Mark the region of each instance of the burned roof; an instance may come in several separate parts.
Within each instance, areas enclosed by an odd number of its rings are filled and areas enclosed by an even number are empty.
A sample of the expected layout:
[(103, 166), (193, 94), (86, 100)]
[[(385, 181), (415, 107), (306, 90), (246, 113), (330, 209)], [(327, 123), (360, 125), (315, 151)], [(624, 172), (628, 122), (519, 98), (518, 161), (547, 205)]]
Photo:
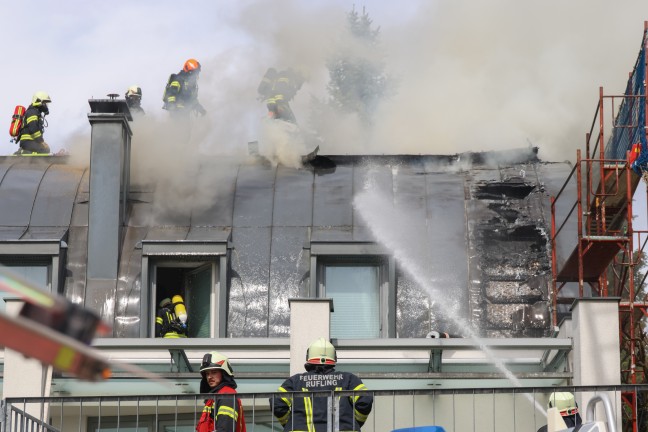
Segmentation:
[[(141, 297), (142, 244), (161, 242), (207, 242), (223, 244), (233, 253), (228, 261), (232, 294), (240, 284), (254, 287), (245, 303), (231, 295), (227, 310), (232, 319), (243, 312), (256, 321), (251, 325), (231, 331), (229, 336), (287, 337), (289, 318), (285, 304), (289, 298), (309, 295), (305, 287), (310, 277), (312, 244), (347, 245), (381, 243), (354, 206), (354, 196), (368, 187), (381, 191), (389, 203), (421, 217), (427, 226), (420, 236), (430, 258), (429, 264), (457, 308), (454, 312), (473, 324), (483, 336), (545, 336), (549, 328), (547, 299), (551, 276), (548, 233), (550, 229), (549, 197), (560, 189), (571, 168), (565, 163), (545, 163), (537, 159), (537, 149), (528, 148), (502, 152), (471, 153), (448, 156), (417, 155), (387, 156), (319, 156), (303, 169), (270, 164), (262, 159), (250, 159), (221, 169), (217, 192), (193, 197), (180, 207), (165, 201), (162, 184), (131, 184), (121, 246), (117, 287), (97, 301), (114, 301), (115, 308), (103, 316), (114, 323), (115, 336), (132, 337), (139, 335), (139, 308), (135, 306)], [(64, 294), (77, 299), (84, 299), (88, 241), (89, 168), (71, 166), (64, 157), (3, 157), (0, 166), (0, 242), (16, 245), (39, 239), (66, 243)], [(433, 330), (461, 331), (446, 320), (434, 301), (420, 301), (433, 296), (400, 267), (396, 273), (397, 311), (397, 333), (399, 337), (423, 337)], [(206, 162), (195, 174), (215, 167)], [(401, 229), (396, 221), (392, 230)]]

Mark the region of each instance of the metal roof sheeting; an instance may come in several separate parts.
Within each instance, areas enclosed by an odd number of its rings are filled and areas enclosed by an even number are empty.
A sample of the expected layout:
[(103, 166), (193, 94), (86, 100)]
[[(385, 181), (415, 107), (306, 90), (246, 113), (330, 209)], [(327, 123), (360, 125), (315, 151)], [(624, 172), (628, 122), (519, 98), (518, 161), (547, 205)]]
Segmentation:
[[(217, 162), (205, 163), (194, 176), (201, 177), (201, 170), (218, 170), (218, 186), (188, 197), (179, 208), (159, 193), (174, 178), (168, 178), (157, 189), (149, 185), (131, 185), (129, 208), (122, 245), (116, 293), (104, 293), (104, 301), (114, 305), (115, 336), (138, 337), (140, 322), (142, 241), (203, 241), (227, 243), (232, 251), (228, 256), (231, 273), (228, 303), (228, 337), (285, 337), (289, 330), (288, 298), (307, 296), (310, 276), (310, 243), (357, 243), (376, 241), (353, 204), (355, 194), (367, 187), (380, 190), (389, 201), (426, 221), (427, 232), (422, 233), (439, 284), (452, 289), (460, 312), (468, 319), (481, 320), (486, 307), (480, 293), (486, 285), (481, 268), (485, 263), (476, 258), (482, 251), (480, 226), (503, 216), (493, 209), (515, 200), (513, 211), (521, 215), (519, 221), (536, 225), (547, 234), (550, 230), (549, 196), (556, 193), (569, 169), (566, 164), (544, 164), (537, 161), (534, 153), (526, 149), (494, 154), (487, 153), (455, 156), (342, 156), (318, 157), (325, 169), (297, 169), (260, 163), (227, 164), (220, 169)], [(73, 301), (83, 302), (86, 267), (88, 211), (88, 169), (69, 166), (64, 158), (39, 158), (38, 162), (27, 158), (5, 157), (0, 159), (0, 245), (2, 241), (68, 237), (65, 292)], [(424, 337), (438, 322), (431, 318), (429, 294), (415, 284), (406, 273), (398, 270), (397, 291), (397, 332), (399, 337)], [(480, 187), (489, 182), (498, 182), (522, 170), (526, 172), (524, 180), (533, 191), (528, 197), (497, 200), (478, 198)], [(515, 335), (515, 329), (504, 327), (502, 335)], [(521, 302), (502, 313), (525, 306)]]

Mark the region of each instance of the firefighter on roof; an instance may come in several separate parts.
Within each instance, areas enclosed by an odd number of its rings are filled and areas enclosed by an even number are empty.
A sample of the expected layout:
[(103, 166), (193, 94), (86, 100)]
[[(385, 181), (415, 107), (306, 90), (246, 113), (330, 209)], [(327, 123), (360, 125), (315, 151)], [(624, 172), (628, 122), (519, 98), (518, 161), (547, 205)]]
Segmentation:
[[(270, 401), (273, 412), (283, 427), (285, 432), (296, 431), (325, 432), (332, 413), (328, 409), (328, 397), (320, 397), (307, 396), (308, 392), (325, 391), (352, 391), (357, 392), (350, 396), (335, 398), (334, 404), (339, 400), (339, 431), (358, 431), (365, 422), (372, 408), (373, 398), (359, 377), (349, 372), (336, 372), (335, 368), (337, 360), (336, 351), (332, 344), (324, 338), (320, 338), (312, 343), (307, 349), (305, 366), (306, 372), (294, 375), (287, 379), (277, 390), (284, 395), (272, 397)], [(294, 396), (292, 392), (306, 392)]]
[(50, 148), (43, 138), (44, 130), (47, 124), (45, 118), (49, 113), (48, 104), (52, 102), (50, 97), (45, 91), (38, 91), (33, 95), (32, 102), (25, 112), (23, 123), (19, 138), (20, 149), (15, 154), (19, 155), (42, 154), (50, 154)]
[(125, 98), (131, 114), (138, 115), (143, 115), (146, 113), (141, 106), (142, 92), (141, 87), (134, 85), (128, 88), (125, 94)]
[[(185, 322), (182, 322), (178, 317), (175, 310), (177, 307), (170, 298), (165, 298), (160, 303), (160, 308), (157, 313), (156, 318), (156, 326), (155, 324), (156, 337), (171, 338), (183, 338), (187, 337), (186, 312), (185, 313)], [(184, 305), (181, 306), (184, 310)], [(175, 298), (180, 296), (173, 296)]]
[(168, 80), (163, 97), (164, 104), (163, 108), (170, 111), (175, 115), (188, 115), (191, 111), (201, 115), (205, 115), (206, 111), (198, 100), (198, 80), (201, 69), (200, 63), (194, 59), (190, 59), (185, 62), (181, 71), (176, 74), (171, 74)]
[(241, 401), (237, 396), (233, 370), (228, 358), (218, 352), (214, 351), (204, 355), (201, 365), (200, 371), (202, 378), (200, 384), (200, 393), (210, 393), (215, 395), (205, 400), (205, 405), (196, 428), (197, 432), (245, 432), (246, 428), (243, 407)]
[(278, 72), (273, 68), (269, 68), (266, 72), (257, 90), (261, 99), (265, 101), (268, 112), (268, 116), (273, 119), (284, 120), (293, 123), (297, 123), (294, 114), (290, 107), (289, 102), (293, 99), (297, 92), (301, 87), (304, 81), (303, 75), (291, 68)]

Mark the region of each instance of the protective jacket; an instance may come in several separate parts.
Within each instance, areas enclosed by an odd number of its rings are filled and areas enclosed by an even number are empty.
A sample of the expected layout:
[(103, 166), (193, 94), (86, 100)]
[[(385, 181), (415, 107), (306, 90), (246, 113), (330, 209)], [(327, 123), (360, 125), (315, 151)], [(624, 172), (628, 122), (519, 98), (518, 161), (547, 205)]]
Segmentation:
[[(215, 426), (216, 432), (246, 432), (246, 428), (243, 409), (241, 400), (236, 395), (237, 393), (235, 389), (237, 386), (233, 379), (223, 372), (223, 380), (220, 384), (209, 391), (209, 393), (215, 393), (215, 396), (205, 400), (205, 405), (200, 419), (196, 428), (198, 432), (205, 430), (213, 431), (210, 427)], [(204, 377), (201, 383), (201, 392), (208, 386)], [(211, 425), (209, 419), (213, 420), (213, 425)]]
[[(319, 366), (309, 371), (294, 375), (288, 379), (280, 386), (278, 391), (286, 395), (276, 396), (271, 399), (271, 405), (275, 416), (284, 427), (284, 432), (293, 431), (326, 432), (328, 420), (333, 421), (333, 431), (336, 423), (340, 425), (338, 431), (359, 431), (372, 409), (373, 397), (364, 391), (368, 390), (359, 377), (349, 372), (336, 372), (332, 366), (325, 367)], [(331, 415), (328, 411), (328, 398), (325, 394), (309, 395), (310, 392), (320, 392), (322, 391), (357, 391), (358, 393), (351, 396), (335, 398), (334, 403), (339, 402), (339, 419), (330, 419)]]
[(23, 127), (19, 139), (21, 149), (31, 152), (40, 153), (49, 153), (50, 149), (43, 137), (44, 131), (44, 119), (40, 108), (32, 105), (31, 104), (25, 112)]
[[(295, 123), (297, 122), (294, 115), (288, 103), (293, 99), (303, 83), (303, 79), (293, 71), (289, 69), (280, 72), (273, 76), (272, 87), (266, 93), (268, 96), (265, 101), (268, 110), (274, 119), (280, 119)], [(266, 73), (265, 80), (269, 73)]]
[(182, 324), (172, 309), (167, 307), (162, 307), (158, 312), (156, 316), (156, 337), (173, 338), (182, 338), (187, 337), (186, 334), (187, 329)]
[(181, 71), (170, 76), (164, 95), (165, 109), (173, 111), (180, 111), (185, 110), (189, 111), (193, 110), (201, 114), (205, 114), (205, 110), (198, 100), (198, 85), (197, 83), (198, 77), (197, 73)]

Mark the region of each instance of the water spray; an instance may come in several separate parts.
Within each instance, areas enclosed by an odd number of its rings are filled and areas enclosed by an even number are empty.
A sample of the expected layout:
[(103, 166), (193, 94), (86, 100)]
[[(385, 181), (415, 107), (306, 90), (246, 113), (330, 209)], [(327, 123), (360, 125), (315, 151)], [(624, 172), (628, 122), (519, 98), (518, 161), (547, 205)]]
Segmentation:
[[(421, 233), (425, 233), (427, 229), (425, 221), (412, 217), (404, 212), (399, 211), (370, 185), (366, 185), (365, 190), (354, 197), (353, 203), (360, 216), (365, 222), (377, 241), (393, 252), (393, 256), (399, 263), (402, 269), (421, 287), (433, 294), (434, 288), (430, 287), (431, 276), (425, 268), (429, 268), (420, 257), (427, 256), (420, 241)], [(518, 379), (483, 341), (470, 326), (451, 314), (447, 317), (460, 328), (465, 336), (471, 340), (504, 375), (511, 382), (517, 387), (523, 387)], [(537, 410), (546, 416), (546, 411), (531, 395), (525, 394), (530, 402), (534, 404)], [(434, 300), (442, 305), (442, 309), (450, 309), (447, 299), (442, 295), (437, 295)], [(401, 227), (398, 231), (394, 230), (394, 226)]]

